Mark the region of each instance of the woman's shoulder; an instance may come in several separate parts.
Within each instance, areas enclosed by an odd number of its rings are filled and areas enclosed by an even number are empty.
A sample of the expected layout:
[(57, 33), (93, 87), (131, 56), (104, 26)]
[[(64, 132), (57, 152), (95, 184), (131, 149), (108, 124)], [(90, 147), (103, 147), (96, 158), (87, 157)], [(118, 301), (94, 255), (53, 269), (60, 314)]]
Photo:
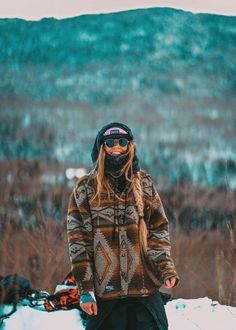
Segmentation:
[(145, 192), (147, 195), (151, 195), (153, 194), (153, 190), (157, 190), (159, 187), (157, 182), (153, 178), (151, 174), (145, 170), (141, 169), (140, 171), (141, 183), (144, 194)]
[(89, 175), (87, 174), (86, 174), (82, 176), (76, 181), (75, 188), (76, 189), (80, 188), (81, 186), (85, 184), (85, 183), (88, 179)]
[(85, 184), (87, 186), (93, 186), (96, 175), (96, 174), (93, 169), (92, 171), (89, 172), (77, 179), (79, 180), (76, 181), (75, 188), (77, 190), (78, 190), (82, 188), (84, 188)]
[(143, 169), (142, 170), (141, 168), (140, 173), (141, 180), (145, 180), (151, 182), (152, 184), (153, 180), (151, 174), (147, 171)]

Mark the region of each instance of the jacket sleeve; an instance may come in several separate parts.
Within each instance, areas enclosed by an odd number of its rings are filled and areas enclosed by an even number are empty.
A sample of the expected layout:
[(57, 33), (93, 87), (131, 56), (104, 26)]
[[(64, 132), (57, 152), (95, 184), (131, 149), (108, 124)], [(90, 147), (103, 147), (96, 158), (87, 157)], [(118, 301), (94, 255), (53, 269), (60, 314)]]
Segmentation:
[(70, 196), (69, 200), (67, 220), (67, 233), (69, 248), (69, 252), (71, 264), (71, 270), (73, 274), (78, 285), (78, 289), (80, 293), (91, 291), (94, 292), (93, 269), (93, 239), (91, 221), (91, 217), (88, 204), (87, 205), (86, 190), (84, 184), (80, 184), (80, 185), (74, 188)]
[(160, 282), (164, 284), (166, 280), (172, 277), (176, 277), (175, 287), (179, 282), (179, 277), (176, 271), (175, 266), (170, 254), (171, 246), (170, 242), (169, 229), (169, 225), (168, 220), (165, 213), (162, 202), (158, 193), (151, 179), (150, 184), (150, 191), (151, 195), (148, 203), (149, 215), (147, 225), (148, 230), (147, 247), (147, 253), (148, 259), (158, 278)]

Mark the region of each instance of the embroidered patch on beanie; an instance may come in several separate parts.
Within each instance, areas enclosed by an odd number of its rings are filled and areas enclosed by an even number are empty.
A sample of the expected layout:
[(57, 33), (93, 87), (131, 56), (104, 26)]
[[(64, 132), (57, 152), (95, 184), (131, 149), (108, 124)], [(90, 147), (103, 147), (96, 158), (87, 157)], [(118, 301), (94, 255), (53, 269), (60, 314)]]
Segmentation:
[(108, 136), (114, 134), (128, 134), (124, 129), (117, 127), (112, 127), (114, 128), (110, 128), (105, 131), (103, 135), (104, 136)]

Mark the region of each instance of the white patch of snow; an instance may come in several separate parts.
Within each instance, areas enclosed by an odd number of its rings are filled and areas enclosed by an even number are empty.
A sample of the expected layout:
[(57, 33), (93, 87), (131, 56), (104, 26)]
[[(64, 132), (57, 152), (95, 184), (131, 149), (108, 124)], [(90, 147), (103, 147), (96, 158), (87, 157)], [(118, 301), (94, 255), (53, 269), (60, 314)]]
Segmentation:
[(65, 144), (59, 143), (61, 144), (58, 144), (55, 148), (53, 157), (54, 155), (59, 161), (63, 161), (64, 160), (68, 157), (73, 153), (73, 145)]
[[(211, 329), (218, 330), (236, 330), (236, 307), (224, 305), (220, 305), (217, 301), (213, 301), (207, 297), (203, 298), (193, 299), (185, 299), (181, 298), (172, 300), (165, 305), (169, 326), (169, 330), (197, 330), (195, 329), (207, 330)], [(44, 330), (53, 329), (62, 330), (66, 329), (75, 330), (83, 330), (84, 328), (78, 310), (47, 312), (24, 306), (19, 306), (16, 312), (4, 321), (4, 325), (0, 330)], [(9, 312), (12, 309), (6, 305), (2, 308), (1, 313)]]
[(193, 330), (199, 329), (204, 330), (214, 329), (215, 330), (221, 330), (225, 329), (230, 330), (236, 330), (236, 307), (221, 305), (217, 302), (212, 300), (207, 297), (203, 298), (193, 299), (183, 299), (181, 298), (167, 303), (166, 308), (166, 312), (168, 317), (169, 327), (170, 330), (176, 330), (180, 329)]
[(4, 321), (5, 326), (0, 330), (45, 330), (52, 329), (63, 330), (67, 329), (74, 330), (83, 330), (84, 328), (82, 324), (78, 310), (74, 309), (69, 311), (60, 311), (50, 312), (40, 311), (36, 309), (25, 306), (20, 306), (16, 312), (12, 316)]
[(29, 114), (25, 114), (23, 120), (23, 125), (24, 127), (28, 127), (31, 123), (31, 118)]
[(70, 180), (74, 178), (75, 177), (79, 178), (86, 174), (87, 172), (85, 168), (68, 168), (67, 170), (66, 168), (65, 174), (67, 178), (68, 179)]
[(65, 77), (56, 79), (56, 86), (61, 87), (69, 87), (75, 85), (77, 81), (77, 77), (75, 76), (71, 76), (69, 77)]

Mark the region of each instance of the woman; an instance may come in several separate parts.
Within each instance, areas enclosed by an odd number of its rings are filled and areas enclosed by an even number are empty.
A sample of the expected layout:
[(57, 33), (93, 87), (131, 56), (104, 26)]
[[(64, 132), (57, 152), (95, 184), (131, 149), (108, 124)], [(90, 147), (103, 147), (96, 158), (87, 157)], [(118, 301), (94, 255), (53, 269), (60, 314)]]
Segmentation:
[(89, 174), (79, 179), (70, 197), (68, 212), (67, 230), (72, 271), (78, 285), (80, 296), (80, 306), (88, 315), (87, 330), (133, 329), (138, 330), (168, 329), (168, 324), (163, 303), (158, 289), (164, 284), (168, 288), (176, 286), (179, 280), (173, 261), (170, 255), (170, 244), (168, 226), (168, 220), (166, 216), (158, 193), (149, 174), (140, 169), (132, 132), (130, 128), (123, 124), (115, 122), (107, 125), (98, 132), (91, 154), (94, 168)]

